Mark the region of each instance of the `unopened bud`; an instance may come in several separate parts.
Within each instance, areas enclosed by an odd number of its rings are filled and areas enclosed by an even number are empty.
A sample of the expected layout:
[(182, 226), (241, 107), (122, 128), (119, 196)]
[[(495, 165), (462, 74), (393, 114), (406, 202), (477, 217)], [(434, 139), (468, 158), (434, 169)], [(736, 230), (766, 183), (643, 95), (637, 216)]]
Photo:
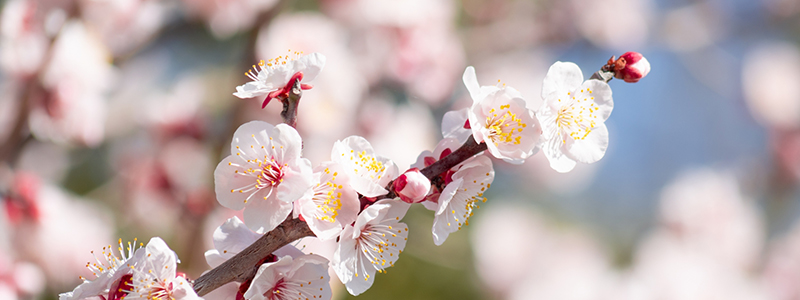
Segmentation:
[(623, 80), (626, 82), (633, 83), (637, 82), (648, 74), (650, 70), (650, 65), (647, 59), (641, 54), (637, 52), (627, 52), (614, 62), (614, 69), (615, 77)]
[(408, 203), (417, 203), (423, 201), (430, 190), (431, 184), (429, 180), (416, 168), (412, 168), (407, 171), (396, 179), (394, 182), (394, 188), (397, 195), (404, 201)]

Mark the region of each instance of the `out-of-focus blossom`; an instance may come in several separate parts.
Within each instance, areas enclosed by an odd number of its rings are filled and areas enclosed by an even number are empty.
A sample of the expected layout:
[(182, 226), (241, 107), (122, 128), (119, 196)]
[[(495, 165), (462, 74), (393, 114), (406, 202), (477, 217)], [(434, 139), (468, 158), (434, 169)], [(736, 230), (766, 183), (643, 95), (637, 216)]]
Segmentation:
[(329, 284), (330, 278), (327, 271), (328, 260), (318, 255), (305, 255), (295, 258), (288, 256), (280, 257), (277, 262), (261, 264), (249, 288), (244, 294), (244, 299), (260, 300), (269, 299), (331, 299), (332, 293)]
[(604, 299), (604, 290), (610, 288), (612, 274), (604, 253), (593, 240), (574, 230), (559, 229), (547, 223), (529, 209), (515, 205), (499, 205), (489, 206), (481, 212), (471, 232), (476, 262), (477, 273), (482, 280), (498, 298), (515, 299)]
[(351, 187), (349, 177), (342, 166), (333, 162), (326, 162), (315, 168), (312, 182), (313, 186), (296, 202), (299, 213), (306, 221), (311, 229), (319, 239), (328, 240), (337, 237), (346, 225), (355, 221), (359, 211), (359, 201), (355, 190)]
[(60, 294), (59, 300), (72, 300), (89, 299), (95, 297), (107, 297), (114, 299), (124, 294), (122, 287), (130, 284), (130, 275), (138, 264), (144, 259), (145, 253), (142, 251), (138, 251), (140, 246), (136, 240), (127, 243), (127, 248), (120, 238), (118, 242), (117, 252), (115, 253), (111, 245), (102, 248), (99, 259), (95, 254), (96, 263), (89, 262), (85, 265), (92, 273), (95, 278), (90, 280), (81, 276), (81, 279), (85, 281), (77, 286), (73, 291)]
[(177, 264), (179, 261), (176, 254), (170, 249), (162, 239), (156, 237), (150, 240), (144, 250), (144, 258), (139, 266), (134, 267), (133, 273), (130, 284), (131, 290), (125, 297), (125, 299), (167, 299), (182, 300), (201, 299), (194, 291), (191, 285), (184, 276), (177, 273)]
[(663, 234), (695, 252), (707, 255), (709, 260), (717, 260), (726, 265), (745, 270), (751, 270), (758, 261), (762, 245), (764, 227), (757, 211), (741, 194), (735, 177), (729, 173), (707, 169), (702, 169), (687, 172), (681, 175), (671, 184), (665, 188), (662, 194), (660, 209), (660, 219), (663, 227), (654, 235), (654, 239)]
[(454, 1), (448, 0), (418, 1), (389, 1), (381, 0), (373, 1), (355, 0), (353, 1), (327, 1), (323, 7), (329, 14), (349, 25), (354, 31), (353, 51), (363, 58), (359, 61), (369, 80), (377, 83), (383, 76), (404, 84), (412, 95), (434, 105), (439, 105), (447, 98), (456, 82), (454, 78), (462, 68), (465, 54), (454, 27), (456, 14)]
[[(216, 267), (220, 265), (225, 261), (231, 258), (255, 242), (255, 241), (263, 235), (252, 231), (237, 217), (232, 217), (214, 231), (213, 236), (214, 249), (209, 250), (205, 252), (205, 257), (208, 264), (212, 267)], [(274, 256), (281, 257), (286, 256), (297, 257), (302, 256), (304, 252), (301, 252), (292, 245), (286, 245), (273, 252)]]
[(526, 108), (526, 104), (520, 93), (511, 87), (501, 86), (479, 86), (474, 68), (468, 66), (463, 76), (464, 83), (467, 88), (474, 103), (469, 111), (469, 121), (475, 141), (479, 143), (485, 142), (490, 153), (495, 157), (513, 164), (522, 164), (526, 158), (536, 153), (542, 129), (532, 110)]
[(393, 106), (385, 97), (368, 99), (363, 105), (358, 119), (360, 128), (365, 131), (365, 135), (377, 151), (387, 157), (391, 157), (401, 171), (407, 169), (416, 159), (417, 154), (434, 146), (437, 140), (436, 124), (428, 107), (418, 103), (410, 103), (406, 105)]
[(485, 155), (478, 155), (463, 162), (452, 175), (452, 181), (446, 185), (439, 198), (434, 201), (438, 203), (436, 210), (432, 230), (434, 244), (441, 245), (446, 240), (450, 233), (460, 230), (462, 226), (468, 225), (474, 209), (479, 208), (478, 201), (487, 202), (483, 194), (490, 187), (494, 177), (494, 171), (491, 160)]
[(638, 82), (641, 78), (645, 77), (650, 71), (650, 64), (646, 58), (641, 54), (637, 52), (627, 52), (620, 56), (619, 61), (621, 60), (620, 69), (615, 71), (615, 77), (619, 79), (623, 79), (625, 82), (632, 83)]
[(274, 7), (278, 1), (273, 0), (184, 0), (183, 3), (190, 15), (205, 19), (209, 26), (213, 35), (220, 39), (227, 38), (240, 31), (245, 30), (253, 26), (260, 14)]
[(407, 171), (394, 180), (394, 188), (400, 199), (408, 203), (415, 203), (423, 201), (431, 188), (431, 182), (416, 168), (412, 168)]
[(685, 52), (698, 50), (712, 45), (723, 38), (728, 27), (724, 22), (724, 20), (719, 12), (720, 7), (714, 7), (720, 3), (706, 2), (697, 2), (692, 4), (677, 8), (667, 12), (663, 18), (663, 23), (661, 27), (667, 44), (672, 50), (679, 52)]
[(260, 233), (271, 231), (289, 215), (292, 209), (292, 203), (304, 195), (311, 188), (312, 170), (309, 160), (301, 157), (302, 140), (295, 129), (285, 124), (272, 125), (261, 121), (252, 121), (241, 126), (235, 131), (231, 147), (231, 155), (220, 161), (214, 173), (217, 200), (224, 206), (236, 210), (244, 210), (244, 222), (252, 229)]
[(262, 108), (266, 106), (272, 98), (287, 97), (295, 82), (299, 80), (301, 89), (305, 90), (313, 88), (309, 83), (314, 80), (325, 65), (326, 58), (322, 54), (314, 53), (300, 56), (301, 52), (291, 52), (290, 55), (280, 56), (267, 61), (261, 60), (257, 66), (253, 66), (252, 70), (245, 73), (252, 81), (237, 87), (234, 95), (240, 98), (249, 98), (267, 96), (262, 104)]
[(537, 112), (537, 117), (542, 127), (542, 144), (543, 152), (550, 162), (551, 167), (559, 172), (567, 172), (573, 169), (577, 161), (584, 163), (593, 163), (601, 159), (604, 155), (608, 145), (608, 131), (604, 122), (609, 116), (613, 108), (613, 103), (611, 90), (607, 83), (600, 80), (591, 80), (583, 81), (583, 76), (580, 69), (576, 64), (568, 62), (557, 62), (550, 67), (543, 82), (542, 95), (544, 102)]
[(104, 43), (115, 56), (122, 55), (143, 44), (154, 36), (167, 20), (171, 11), (169, 2), (157, 0), (140, 1), (136, 0), (117, 0), (113, 1), (101, 0), (80, 0), (81, 8), (81, 16), (92, 29), (99, 34)]
[(108, 54), (102, 44), (79, 21), (72, 21), (64, 26), (53, 46), (53, 54), (41, 77), (42, 84), (48, 91), (47, 95), (42, 95), (32, 109), (29, 122), (32, 133), (38, 138), (50, 140), (62, 143), (75, 142), (93, 147), (103, 141), (106, 110), (105, 94), (114, 78), (113, 70), (108, 60)]
[(44, 14), (51, 11), (41, 1), (25, 0), (9, 0), (3, 6), (0, 24), (0, 66), (7, 73), (18, 76), (27, 76), (35, 73), (44, 61), (49, 43), (44, 26)]
[(800, 128), (800, 98), (793, 95), (800, 94), (800, 86), (794, 83), (800, 81), (800, 52), (795, 45), (783, 42), (775, 42), (759, 45), (745, 56), (742, 71), (742, 82), (744, 95), (751, 112), (759, 123), (765, 126), (787, 129)]
[(795, 299), (800, 297), (800, 288), (796, 283), (800, 276), (800, 244), (800, 223), (796, 223), (788, 232), (770, 244), (763, 271), (763, 276), (765, 283), (770, 289), (772, 295), (777, 299)]
[[(74, 285), (78, 274), (86, 274), (85, 263), (94, 259), (86, 248), (99, 249), (111, 239), (112, 227), (109, 218), (109, 213), (87, 200), (72, 196), (52, 185), (40, 182), (37, 178), (22, 174), (17, 174), (11, 195), (5, 199), (7, 218), (15, 229), (11, 238), (14, 251), (23, 259), (41, 266), (47, 278), (48, 286), (61, 290)], [(60, 249), (54, 252), (42, 251), (42, 249)], [(77, 239), (82, 243), (74, 243)]]
[(351, 185), (355, 191), (367, 197), (377, 197), (389, 193), (384, 187), (398, 175), (399, 171), (396, 165), (389, 159), (381, 156), (377, 156), (369, 142), (361, 136), (351, 136), (335, 143), (332, 150), (331, 159), (343, 167), (350, 180)]
[(619, 49), (638, 47), (646, 42), (651, 26), (650, 22), (654, 19), (651, 11), (652, 1), (632, 0), (617, 0), (600, 2), (588, 0), (571, 0), (573, 15), (579, 31), (583, 36), (597, 46), (608, 48)]
[(385, 199), (379, 201), (363, 210), (354, 224), (346, 226), (342, 233), (331, 264), (339, 278), (345, 285), (349, 293), (353, 295), (359, 295), (373, 285), (375, 272), (385, 272), (385, 269), (393, 265), (397, 260), (405, 247), (408, 234), (408, 228), (406, 224), (399, 221), (406, 213), (410, 205), (398, 199)]

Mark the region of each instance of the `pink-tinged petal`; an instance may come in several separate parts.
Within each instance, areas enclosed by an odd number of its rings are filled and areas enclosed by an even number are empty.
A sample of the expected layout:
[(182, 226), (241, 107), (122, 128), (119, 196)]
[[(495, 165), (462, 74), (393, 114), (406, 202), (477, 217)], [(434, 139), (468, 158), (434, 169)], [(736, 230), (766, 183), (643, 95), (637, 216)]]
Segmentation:
[[(160, 237), (153, 237), (148, 243), (145, 248), (146, 252), (145, 268), (149, 268), (158, 279), (170, 279), (175, 278), (177, 262), (177, 256)], [(149, 270), (145, 269), (144, 272), (152, 272)]]
[(298, 71), (303, 72), (304, 76), (302, 82), (304, 83), (308, 83), (314, 80), (318, 75), (324, 67), (326, 61), (326, 57), (319, 53), (313, 53), (308, 55), (303, 56), (294, 61), (295, 63), (295, 70)]
[(449, 111), (443, 116), (442, 125), (442, 133), (444, 138), (454, 138), (462, 144), (473, 134), (470, 128), (465, 128), (465, 122), (468, 122), (468, 115), (469, 107), (455, 111)]
[(397, 198), (394, 199), (385, 199), (377, 201), (374, 205), (390, 205), (389, 209), (386, 212), (383, 219), (395, 222), (399, 221), (405, 216), (407, 212), (411, 205), (402, 201)]
[(182, 276), (179, 276), (173, 279), (171, 283), (173, 287), (172, 294), (172, 299), (177, 300), (203, 300), (196, 293), (193, 289), (192, 285)]
[(438, 200), (438, 206), (435, 211), (434, 222), (432, 228), (432, 233), (435, 245), (441, 245), (451, 233), (457, 231), (457, 223), (453, 222), (453, 220), (447, 220), (453, 217), (453, 214), (445, 214), (453, 197), (461, 186), (463, 179), (456, 179), (445, 187)]
[(244, 209), (243, 214), (245, 224), (252, 230), (261, 234), (271, 231), (288, 217), (293, 207), (291, 202), (285, 202), (273, 199), (275, 197), (270, 197), (267, 199), (256, 199)]
[(607, 120), (611, 113), (614, 105), (612, 95), (612, 90), (608, 84), (599, 80), (588, 80), (581, 85), (580, 89), (575, 91), (577, 99), (589, 99), (589, 101), (593, 101), (597, 110), (593, 113), (596, 115), (603, 121)]
[(263, 198), (268, 191), (260, 191), (254, 188), (256, 182), (255, 177), (248, 175), (244, 175), (243, 170), (250, 167), (239, 157), (233, 155), (227, 157), (220, 162), (214, 172), (215, 193), (219, 203), (225, 207), (235, 210), (240, 210), (244, 208), (247, 203), (248, 197), (250, 200)]
[(411, 165), (412, 168), (416, 168), (421, 169), (426, 167), (430, 165), (429, 163), (435, 162), (437, 160), (434, 157), (432, 152), (427, 150), (424, 150), (418, 157), (414, 164)]
[(474, 102), (481, 101), (481, 88), (477, 79), (476, 71), (473, 66), (468, 66), (465, 70), (464, 75), (463, 73), (462, 79), (470, 95)]
[(301, 197), (311, 188), (312, 170), (310, 161), (304, 158), (300, 158), (295, 162), (296, 169), (284, 169), (283, 181), (277, 186), (277, 192), (276, 199), (285, 202), (290, 203), (295, 201)]
[(577, 65), (571, 62), (560, 62), (560, 61), (553, 64), (549, 69), (543, 81), (542, 92), (542, 98), (546, 100), (552, 99), (578, 88), (584, 80), (581, 70)]
[(604, 155), (608, 146), (608, 131), (605, 124), (601, 123), (582, 139), (577, 139), (567, 138), (565, 147), (567, 151), (566, 154), (570, 158), (583, 163), (593, 163), (600, 160)]
[(563, 150), (565, 142), (563, 141), (561, 137), (556, 137), (545, 141), (542, 145), (542, 152), (548, 160), (552, 169), (560, 173), (565, 173), (570, 171), (576, 166), (576, 161), (567, 156)]

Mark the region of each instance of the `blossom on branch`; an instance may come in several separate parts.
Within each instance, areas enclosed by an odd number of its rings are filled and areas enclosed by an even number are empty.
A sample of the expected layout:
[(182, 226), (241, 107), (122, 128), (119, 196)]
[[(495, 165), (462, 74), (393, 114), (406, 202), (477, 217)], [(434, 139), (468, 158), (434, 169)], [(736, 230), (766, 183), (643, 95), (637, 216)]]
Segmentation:
[(463, 225), (469, 225), (468, 220), (472, 216), (474, 208), (479, 208), (479, 203), (488, 201), (482, 194), (490, 187), (495, 175), (491, 160), (485, 155), (477, 155), (467, 160), (458, 166), (458, 170), (452, 174), (451, 180), (442, 191), (438, 198), (432, 230), (434, 244), (441, 245), (446, 240), (450, 233), (460, 230)]
[(341, 234), (338, 246), (335, 252), (331, 264), (339, 278), (345, 285), (349, 293), (353, 295), (359, 295), (373, 285), (375, 272), (386, 272), (385, 268), (392, 266), (406, 245), (408, 234), (408, 228), (406, 224), (399, 221), (406, 213), (410, 205), (398, 199), (385, 199), (379, 201), (362, 211), (354, 225), (347, 225)]
[(526, 108), (526, 104), (520, 93), (516, 89), (504, 86), (479, 86), (474, 68), (470, 66), (464, 71), (463, 80), (473, 100), (473, 104), (468, 113), (470, 125), (475, 141), (479, 143), (485, 142), (490, 153), (495, 157), (513, 164), (521, 164), (528, 157), (534, 154), (537, 150), (541, 129), (539, 122), (534, 116), (534, 112)]
[(375, 197), (387, 194), (389, 192), (384, 187), (393, 179), (398, 176), (399, 171), (395, 163), (387, 158), (381, 156), (377, 156), (369, 142), (365, 138), (358, 136), (351, 136), (340, 141), (335, 142), (332, 151), (331, 157), (333, 161), (338, 163), (343, 166), (346, 173), (349, 176), (351, 185), (355, 191), (366, 197)]
[(328, 266), (328, 260), (318, 255), (311, 254), (294, 258), (285, 255), (275, 262), (262, 264), (259, 268), (249, 288), (244, 294), (244, 299), (253, 300), (304, 299), (331, 299), (332, 293), (329, 283)]
[(130, 282), (131, 288), (130, 292), (123, 298), (126, 300), (145, 299), (150, 300), (182, 300), (201, 299), (194, 291), (191, 285), (186, 278), (177, 272), (176, 267), (179, 261), (176, 254), (171, 250), (161, 238), (156, 237), (151, 239), (145, 249), (144, 257), (141, 266), (133, 267), (133, 275)]
[[(248, 247), (263, 235), (252, 231), (237, 217), (232, 217), (216, 229), (213, 234), (213, 243), (215, 248), (205, 252), (205, 257), (208, 264), (212, 267), (217, 267), (243, 250)], [(274, 255), (279, 257), (286, 256), (298, 257), (304, 254), (292, 245), (286, 245), (273, 252)]]
[(608, 84), (600, 80), (591, 80), (583, 81), (583, 76), (580, 69), (576, 64), (569, 62), (557, 62), (552, 65), (543, 81), (542, 94), (544, 101), (536, 114), (543, 129), (542, 140), (542, 148), (553, 169), (563, 173), (572, 170), (578, 161), (584, 163), (592, 163), (598, 161), (604, 156), (608, 143), (608, 131), (604, 123), (613, 109), (612, 93)]
[(291, 55), (279, 56), (266, 62), (262, 60), (249, 71), (245, 73), (252, 81), (237, 87), (234, 95), (240, 98), (251, 98), (255, 97), (266, 96), (262, 104), (262, 108), (266, 106), (272, 98), (276, 98), (287, 97), (295, 82), (299, 82), (302, 89), (307, 90), (313, 87), (308, 83), (315, 79), (324, 66), (326, 59), (322, 54), (316, 53), (300, 56), (302, 52), (292, 52)]
[[(437, 145), (432, 152), (427, 150), (422, 152), (418, 157), (417, 161), (412, 166), (412, 167), (421, 169), (432, 165), (437, 161), (445, 157), (459, 148), (463, 144), (453, 138), (443, 138)], [(424, 201), (421, 202), (425, 207), (431, 210), (437, 210), (438, 205), (438, 201), (441, 191), (440, 187), (436, 185), (432, 185), (431, 189)], [(452, 182), (452, 176), (455, 171), (458, 170), (459, 165), (458, 165), (436, 176), (441, 176), (441, 183), (446, 185)]]
[(99, 258), (95, 256), (96, 263), (87, 262), (86, 266), (96, 278), (92, 280), (82, 277), (81, 278), (84, 282), (77, 286), (73, 291), (59, 294), (59, 300), (76, 300), (102, 296), (108, 299), (117, 299), (125, 294), (118, 290), (127, 274), (128, 281), (132, 271), (132, 267), (138, 264), (143, 258), (144, 253), (139, 250), (136, 240), (127, 243), (125, 248), (120, 238), (116, 255), (114, 252), (111, 245), (103, 248)]
[(311, 188), (312, 170), (309, 160), (301, 157), (301, 138), (295, 129), (285, 124), (272, 125), (261, 121), (252, 121), (239, 127), (234, 134), (231, 149), (232, 154), (221, 161), (214, 172), (216, 196), (221, 205), (234, 210), (244, 210), (243, 214), (245, 225), (259, 233), (265, 233), (273, 229), (289, 216), (292, 209), (292, 203), (301, 197)]
[(337, 237), (345, 225), (353, 223), (357, 218), (360, 203), (357, 194), (350, 185), (349, 178), (341, 165), (333, 162), (326, 162), (315, 168), (313, 178), (314, 185), (296, 202), (300, 214), (306, 221), (310, 228), (319, 239), (326, 240)]
[(423, 175), (418, 168), (412, 168), (407, 171), (396, 179), (394, 182), (394, 188), (400, 199), (408, 203), (417, 203), (423, 201), (431, 188), (431, 181)]

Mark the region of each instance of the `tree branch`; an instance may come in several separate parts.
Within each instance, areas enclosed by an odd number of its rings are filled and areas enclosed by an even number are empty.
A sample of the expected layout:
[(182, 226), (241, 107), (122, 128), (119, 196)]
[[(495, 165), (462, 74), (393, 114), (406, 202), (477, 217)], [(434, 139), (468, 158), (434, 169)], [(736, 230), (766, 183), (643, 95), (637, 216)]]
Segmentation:
[(259, 261), (281, 247), (301, 238), (314, 235), (304, 220), (289, 218), (273, 230), (264, 235), (242, 251), (215, 268), (196, 279), (193, 286), (195, 291), (200, 296), (207, 294), (223, 285), (232, 281), (243, 281), (253, 277), (257, 271)]
[(302, 96), (302, 91), (299, 80), (295, 80), (295, 81), (289, 94), (288, 98), (284, 99), (280, 99), (283, 105), (283, 109), (281, 113), (281, 116), (286, 124), (296, 129), (297, 117), (297, 112), (299, 101)]

